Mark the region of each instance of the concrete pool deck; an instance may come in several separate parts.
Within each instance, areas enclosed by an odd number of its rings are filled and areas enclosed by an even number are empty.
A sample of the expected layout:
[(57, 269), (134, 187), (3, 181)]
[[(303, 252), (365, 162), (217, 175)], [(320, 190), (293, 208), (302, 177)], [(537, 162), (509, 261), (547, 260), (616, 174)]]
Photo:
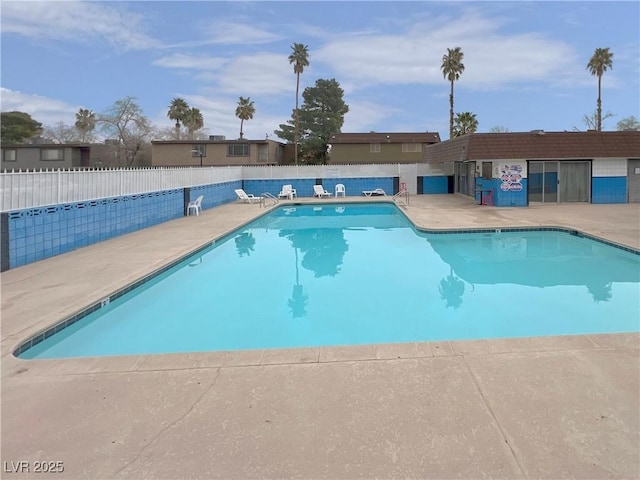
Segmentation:
[[(233, 203), (117, 238), (2, 273), (1, 361), (1, 442), (2, 478), (72, 478), (77, 479), (140, 478), (548, 478), (631, 479), (640, 477), (640, 334), (619, 334), (376, 345), (346, 347), (110, 357), (58, 360), (19, 360), (10, 354), (22, 341), (172, 261), (266, 212), (257, 205)], [(412, 196), (405, 212), (420, 228), (497, 228), (509, 226), (565, 226), (640, 250), (640, 205), (534, 205), (527, 208), (499, 208), (474, 205), (471, 199), (455, 195)], [(35, 473), (36, 462), (63, 462), (64, 472), (56, 474)], [(377, 201), (381, 198), (348, 197), (346, 201)]]

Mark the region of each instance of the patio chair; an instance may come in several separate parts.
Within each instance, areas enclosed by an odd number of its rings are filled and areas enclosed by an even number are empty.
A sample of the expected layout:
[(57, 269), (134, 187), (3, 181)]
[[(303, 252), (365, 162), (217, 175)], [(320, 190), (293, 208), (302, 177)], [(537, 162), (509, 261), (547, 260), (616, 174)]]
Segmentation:
[(198, 216), (202, 209), (201, 205), (203, 200), (203, 195), (201, 195), (196, 198), (196, 200), (189, 202), (188, 206), (187, 207), (187, 216), (189, 216), (191, 211), (193, 211), (194, 212), (196, 216)]
[(248, 194), (242, 189), (236, 189), (235, 192), (238, 197), (238, 199), (243, 201), (245, 203), (252, 203), (257, 202), (259, 203), (262, 197), (257, 197), (252, 194)]
[(283, 185), (281, 192), (278, 194), (278, 198), (286, 198), (290, 200), (297, 196), (296, 189), (293, 188), (291, 184), (286, 184), (288, 185)]
[(386, 195), (385, 191), (381, 188), (377, 188), (373, 190), (368, 190), (362, 191), (362, 194), (369, 197), (374, 196), (386, 196)]
[(331, 193), (324, 189), (322, 185), (315, 185), (313, 186), (314, 192), (314, 197), (322, 198), (325, 197), (331, 197), (332, 193)]
[(338, 183), (335, 187), (335, 196), (336, 198), (341, 195), (343, 197), (347, 196), (346, 195), (346, 192), (344, 184)]

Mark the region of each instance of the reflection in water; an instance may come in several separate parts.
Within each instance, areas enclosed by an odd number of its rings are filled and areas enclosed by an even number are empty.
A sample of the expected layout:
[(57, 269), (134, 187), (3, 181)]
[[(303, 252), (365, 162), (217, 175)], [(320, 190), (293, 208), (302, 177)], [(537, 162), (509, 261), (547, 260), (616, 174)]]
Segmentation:
[(304, 292), (303, 286), (299, 282), (298, 253), (298, 249), (294, 247), (295, 255), (295, 267), (296, 277), (291, 298), (288, 300), (287, 304), (291, 311), (293, 318), (298, 318), (306, 316), (306, 308), (308, 297)]
[(608, 256), (603, 254), (602, 250), (612, 248), (580, 237), (559, 232), (547, 232), (543, 235), (535, 232), (510, 232), (479, 234), (462, 234), (430, 236), (427, 240), (433, 249), (450, 268), (452, 273), (440, 282), (439, 288), (442, 298), (447, 301), (447, 305), (455, 308), (461, 304), (464, 287), (456, 283), (456, 277), (470, 284), (514, 284), (544, 288), (558, 286), (585, 286), (596, 303), (609, 301), (612, 297), (612, 284), (618, 282), (640, 282), (640, 271), (629, 262), (612, 262)]
[(452, 307), (455, 309), (459, 308), (462, 304), (465, 287), (464, 281), (455, 276), (452, 268), (449, 275), (441, 280), (439, 286), (439, 292), (442, 299), (446, 301), (446, 308)]
[(301, 263), (304, 268), (313, 272), (315, 277), (334, 276), (340, 272), (340, 266), (342, 263), (344, 255), (348, 250), (348, 245), (344, 237), (343, 228), (316, 228), (314, 229), (280, 230), (279, 236), (288, 238), (292, 243), (293, 247), (300, 250), (303, 254), (303, 258)]
[(236, 250), (239, 256), (241, 257), (245, 255), (249, 256), (254, 249), (255, 243), (255, 239), (252, 233), (246, 231), (235, 237)]
[(610, 300), (612, 296), (612, 282), (607, 283), (593, 284), (588, 284), (586, 285), (589, 292), (592, 296), (595, 303), (598, 303), (602, 301), (606, 302)]

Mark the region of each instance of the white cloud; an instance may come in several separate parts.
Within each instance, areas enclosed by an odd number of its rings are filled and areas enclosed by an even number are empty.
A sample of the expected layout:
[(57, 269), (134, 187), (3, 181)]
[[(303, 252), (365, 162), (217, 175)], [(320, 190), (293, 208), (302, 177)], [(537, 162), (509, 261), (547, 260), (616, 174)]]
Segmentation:
[(167, 68), (201, 70), (216, 70), (228, 63), (228, 60), (220, 57), (198, 56), (177, 53), (169, 56), (162, 57), (153, 61), (152, 64)]
[(378, 104), (366, 100), (362, 101), (358, 100), (348, 100), (349, 111), (345, 116), (345, 120), (342, 129), (343, 132), (367, 132), (374, 129), (381, 123), (388, 125), (392, 123), (392, 118), (399, 113), (399, 109)]
[(145, 49), (160, 45), (160, 42), (145, 34), (144, 21), (141, 15), (93, 2), (67, 1), (63, 2), (30, 2), (7, 1), (2, 3), (2, 34), (11, 33), (38, 39), (61, 40), (96, 39), (105, 41), (114, 46), (125, 49)]
[(81, 106), (71, 105), (62, 101), (42, 96), (24, 93), (0, 87), (0, 107), (3, 112), (10, 111), (19, 111), (27, 113), (35, 120), (43, 124), (43, 126), (52, 126), (61, 121), (70, 125), (75, 122), (75, 114)]
[(499, 28), (504, 21), (485, 18), (473, 12), (457, 18), (435, 18), (415, 25), (406, 31), (394, 34), (380, 35), (362, 34), (330, 41), (319, 49), (313, 52), (314, 59), (331, 65), (340, 78), (356, 83), (362, 87), (377, 84), (439, 84), (444, 82), (440, 66), (447, 49), (460, 45), (464, 54), (465, 71), (461, 77), (465, 87), (478, 89), (497, 88), (507, 84), (533, 80), (554, 82), (575, 75), (580, 68), (576, 52), (568, 45), (560, 41), (549, 39), (538, 33), (509, 34), (500, 32)]
[(227, 21), (228, 22), (216, 22), (210, 25), (206, 30), (206, 34), (209, 43), (220, 44), (237, 44), (241, 45), (270, 43), (281, 39), (281, 36), (270, 32), (261, 28), (254, 23), (243, 23)]

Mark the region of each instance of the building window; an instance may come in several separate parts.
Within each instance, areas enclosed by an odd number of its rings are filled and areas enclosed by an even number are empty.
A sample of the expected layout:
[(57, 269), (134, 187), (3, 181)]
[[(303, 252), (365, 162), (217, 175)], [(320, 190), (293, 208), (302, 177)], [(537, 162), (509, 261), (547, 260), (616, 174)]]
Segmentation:
[(228, 145), (228, 151), (227, 156), (237, 157), (238, 156), (249, 156), (250, 153), (249, 144), (245, 143), (234, 143)]
[(2, 160), (5, 162), (15, 162), (17, 159), (17, 150), (15, 149), (8, 149), (2, 151), (3, 157), (2, 155)]
[(381, 150), (380, 143), (371, 143), (370, 146), (370, 153), (380, 153)]
[(58, 148), (52, 148), (48, 149), (41, 149), (40, 154), (41, 152), (41, 161), (60, 161), (64, 160), (64, 149)]
[(491, 180), (492, 178), (492, 162), (483, 162), (482, 165), (482, 178), (485, 180)]
[(413, 153), (420, 152), (422, 151), (421, 144), (419, 143), (403, 143), (402, 146), (402, 152), (405, 153)]
[(192, 157), (199, 157), (202, 155), (203, 157), (206, 156), (206, 145), (202, 144), (194, 144), (196, 145), (192, 145), (191, 151), (192, 155)]

